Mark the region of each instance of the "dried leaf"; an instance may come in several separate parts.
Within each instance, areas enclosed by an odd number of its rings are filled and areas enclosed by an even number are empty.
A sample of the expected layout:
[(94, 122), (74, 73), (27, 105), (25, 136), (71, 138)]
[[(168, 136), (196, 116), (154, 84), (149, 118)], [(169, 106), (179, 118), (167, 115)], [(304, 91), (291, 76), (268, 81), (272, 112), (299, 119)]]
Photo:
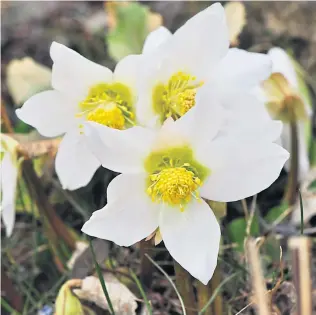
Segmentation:
[(16, 59), (12, 60), (7, 66), (7, 75), (6, 82), (10, 93), (16, 105), (20, 105), (33, 95), (41, 91), (51, 88), (51, 71), (49, 68), (42, 65), (36, 62), (30, 57), (26, 57), (20, 60)]
[[(82, 279), (86, 277), (90, 274), (91, 274), (94, 269), (94, 264), (92, 254), (90, 248), (86, 248), (79, 256), (74, 262), (72, 272), (72, 277)], [(108, 256), (109, 250), (109, 242), (99, 239), (94, 239), (92, 242), (96, 255), (96, 259), (99, 264), (103, 265)]]
[[(115, 276), (108, 273), (109, 274), (104, 274), (104, 278), (107, 288), (114, 310), (117, 315), (124, 315), (128, 314), (131, 315), (136, 314), (137, 303), (136, 302), (137, 298), (126, 286), (119, 282)], [(108, 305), (101, 286), (100, 281), (96, 276), (90, 276), (82, 280), (81, 289), (75, 289), (74, 293), (81, 299), (93, 302), (100, 307), (108, 311)]]
[(71, 257), (67, 263), (67, 266), (70, 270), (73, 269), (74, 265), (76, 261), (85, 251), (89, 246), (87, 242), (79, 241), (77, 241), (76, 244), (76, 248), (74, 252), (73, 252)]
[(224, 6), (225, 10), (229, 33), (229, 39), (232, 46), (237, 46), (239, 43), (238, 38), (247, 22), (246, 16), (246, 12), (244, 4), (241, 2), (230, 2)]

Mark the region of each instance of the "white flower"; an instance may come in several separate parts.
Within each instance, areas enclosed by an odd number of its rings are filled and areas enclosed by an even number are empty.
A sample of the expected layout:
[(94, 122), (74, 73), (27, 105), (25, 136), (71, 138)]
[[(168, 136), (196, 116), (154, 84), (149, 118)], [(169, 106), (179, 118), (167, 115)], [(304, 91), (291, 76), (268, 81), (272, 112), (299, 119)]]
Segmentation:
[(0, 163), (1, 171), (1, 210), (1, 214), (3, 222), (6, 228), (6, 233), (8, 237), (11, 236), (13, 229), (15, 221), (15, 198), (17, 181), (18, 173), (18, 167), (17, 154), (16, 150), (18, 143), (12, 138), (4, 134), (1, 134), (1, 165)]
[[(309, 169), (308, 146), (305, 135), (306, 122), (310, 119), (312, 112), (307, 100), (303, 94), (299, 90), (299, 81), (292, 61), (288, 55), (283, 49), (276, 47), (269, 50), (268, 54), (271, 58), (273, 67), (271, 77), (263, 83), (261, 88), (256, 90), (257, 95), (265, 102), (268, 110), (273, 118), (277, 119), (281, 119), (285, 122), (281, 138), (282, 145), (285, 149), (290, 150), (291, 144), (291, 138), (290, 125), (287, 123), (289, 110), (289, 106), (284, 103), (293, 100), (293, 108), (298, 126), (299, 152), (299, 179), (303, 180)], [(285, 168), (288, 172), (290, 168), (290, 160), (285, 164)]]
[(144, 125), (150, 125), (158, 120), (158, 124), (163, 122), (166, 118), (171, 117), (176, 120), (183, 115), (195, 105), (197, 95), (201, 87), (207, 83), (209, 87), (210, 98), (216, 97), (225, 108), (239, 107), (237, 114), (244, 104), (244, 97), (249, 98), (243, 92), (248, 91), (270, 76), (271, 70), (271, 61), (269, 57), (263, 54), (251, 53), (238, 49), (229, 49), (229, 38), (224, 9), (220, 4), (216, 3), (193, 17), (188, 21), (172, 35), (166, 28), (162, 27), (149, 34), (145, 42), (143, 52), (144, 58), (142, 70), (139, 74), (139, 100), (136, 107), (139, 119)]
[(50, 54), (53, 61), (52, 78), (52, 85), (54, 90), (42, 92), (30, 98), (16, 113), (20, 119), (36, 128), (43, 136), (54, 137), (65, 133), (56, 157), (56, 171), (62, 184), (63, 188), (72, 190), (87, 185), (100, 164), (88, 148), (82, 127), (82, 123), (87, 120), (104, 124), (112, 128), (123, 129), (131, 127), (135, 124), (136, 77), (140, 56), (136, 55), (131, 55), (123, 59), (117, 64), (114, 73), (107, 68), (92, 62), (86, 59), (74, 51), (54, 41), (50, 49)]
[[(158, 228), (166, 246), (173, 258), (195, 277), (206, 284), (212, 276), (217, 260), (220, 237), (220, 228), (213, 213), (203, 198), (216, 201), (228, 202), (248, 197), (268, 187), (278, 176), (289, 155), (283, 148), (274, 143), (281, 133), (282, 123), (274, 121), (262, 119), (262, 123), (250, 130), (248, 124), (235, 125), (239, 120), (232, 119), (215, 97), (210, 98), (209, 85), (204, 85), (200, 90), (196, 106), (175, 122), (170, 117), (160, 129), (147, 129), (138, 126), (121, 132), (95, 123), (86, 123), (86, 128), (89, 132), (92, 146), (105, 167), (122, 173), (111, 182), (107, 191), (107, 204), (103, 209), (96, 211), (82, 229), (84, 233), (97, 237), (110, 240), (121, 246), (129, 246), (149, 236)], [(110, 149), (117, 159), (109, 159), (106, 153)]]

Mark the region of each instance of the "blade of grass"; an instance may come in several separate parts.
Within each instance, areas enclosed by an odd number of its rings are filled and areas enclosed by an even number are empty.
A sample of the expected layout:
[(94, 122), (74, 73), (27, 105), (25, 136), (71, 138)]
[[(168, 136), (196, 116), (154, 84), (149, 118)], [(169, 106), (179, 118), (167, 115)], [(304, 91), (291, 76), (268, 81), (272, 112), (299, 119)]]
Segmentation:
[(201, 315), (206, 312), (206, 311), (209, 307), (211, 304), (215, 299), (217, 295), (220, 291), (224, 285), (237, 275), (240, 273), (238, 272), (236, 272), (221, 282), (219, 286), (214, 290), (214, 292), (209, 300), (202, 309), (203, 310), (199, 311), (198, 315)]
[(172, 280), (168, 275), (148, 254), (145, 254), (145, 255), (158, 270), (165, 276), (172, 286), (176, 293), (179, 299), (183, 313), (183, 315), (186, 315), (185, 305), (184, 304), (181, 296), (175, 285)]
[(135, 273), (131, 270), (130, 271), (131, 275), (137, 286), (144, 301), (146, 305), (148, 311), (150, 315), (152, 315), (153, 314), (152, 307), (141, 284), (141, 283)]
[(302, 236), (304, 233), (304, 221), (303, 206), (303, 202), (301, 193), (299, 189), (298, 190), (299, 196), (300, 208), (300, 212), (301, 216), (300, 217), (301, 220), (300, 225), (300, 230)]
[(115, 315), (115, 313), (111, 300), (109, 296), (101, 269), (96, 259), (96, 257), (92, 243), (91, 238), (89, 238), (89, 243), (94, 262), (99, 279), (105, 296), (110, 310), (111, 315)]
[(1, 296), (1, 306), (7, 311), (11, 314), (14, 315), (21, 315), (21, 313), (20, 313), (11, 307), (7, 301), (3, 298)]

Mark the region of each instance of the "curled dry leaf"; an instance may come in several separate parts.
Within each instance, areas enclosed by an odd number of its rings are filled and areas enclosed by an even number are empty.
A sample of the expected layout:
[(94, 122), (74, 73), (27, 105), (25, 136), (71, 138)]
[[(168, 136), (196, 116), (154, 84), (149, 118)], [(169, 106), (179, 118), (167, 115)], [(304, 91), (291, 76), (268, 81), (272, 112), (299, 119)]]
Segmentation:
[[(104, 274), (104, 278), (106, 285), (114, 310), (117, 315), (131, 315), (136, 314), (137, 303), (136, 302), (136, 296), (124, 285), (118, 281), (116, 277), (108, 273)], [(93, 276), (89, 276), (82, 280), (81, 289), (75, 289), (74, 292), (80, 299), (86, 300), (94, 303), (103, 309), (108, 310), (108, 305), (102, 289), (102, 287), (99, 278)]]
[[(301, 185), (301, 192), (303, 203), (304, 224), (305, 223), (307, 223), (310, 219), (311, 217), (316, 215), (316, 168), (312, 168), (309, 172), (304, 180)], [(296, 224), (297, 225), (301, 223), (301, 213), (300, 204), (298, 200), (297, 202), (292, 213), (292, 223)]]
[(226, 16), (229, 32), (229, 36), (230, 42), (232, 46), (237, 46), (239, 43), (238, 38), (246, 24), (246, 12), (244, 4), (241, 2), (230, 2), (224, 6), (225, 10)]
[(20, 60), (16, 59), (12, 60), (7, 66), (6, 72), (7, 76), (6, 81), (9, 91), (16, 105), (20, 105), (33, 95), (41, 91), (51, 88), (51, 70), (48, 68), (36, 62), (30, 57), (26, 57)]

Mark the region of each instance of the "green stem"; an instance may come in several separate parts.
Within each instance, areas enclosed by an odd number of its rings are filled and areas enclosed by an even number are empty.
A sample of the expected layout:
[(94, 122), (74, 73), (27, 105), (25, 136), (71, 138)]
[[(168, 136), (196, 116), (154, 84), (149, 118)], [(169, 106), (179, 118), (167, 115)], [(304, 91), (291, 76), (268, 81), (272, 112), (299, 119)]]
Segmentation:
[(286, 190), (284, 196), (284, 201), (291, 205), (295, 204), (297, 196), (299, 168), (299, 147), (298, 128), (297, 123), (293, 120), (290, 124), (290, 138), (291, 142), (290, 155), (291, 153), (290, 160), (290, 171), (288, 177), (288, 181)]
[(92, 243), (91, 238), (89, 238), (89, 243), (94, 262), (98, 276), (99, 279), (105, 296), (108, 304), (111, 315), (115, 315), (115, 312), (109, 295), (107, 290), (103, 275), (100, 267), (97, 261), (96, 257)]
[[(142, 297), (146, 306), (147, 310), (149, 315), (152, 315), (153, 313), (150, 301), (149, 301), (143, 288), (141, 283), (135, 273), (131, 270), (130, 269), (130, 273), (139, 290)], [(149, 261), (149, 259), (145, 255), (147, 261)]]
[(187, 315), (195, 315), (196, 313), (196, 303), (193, 288), (192, 278), (190, 274), (179, 264), (175, 261), (174, 260), (174, 265), (176, 277), (176, 284), (179, 292), (183, 300), (186, 310)]

